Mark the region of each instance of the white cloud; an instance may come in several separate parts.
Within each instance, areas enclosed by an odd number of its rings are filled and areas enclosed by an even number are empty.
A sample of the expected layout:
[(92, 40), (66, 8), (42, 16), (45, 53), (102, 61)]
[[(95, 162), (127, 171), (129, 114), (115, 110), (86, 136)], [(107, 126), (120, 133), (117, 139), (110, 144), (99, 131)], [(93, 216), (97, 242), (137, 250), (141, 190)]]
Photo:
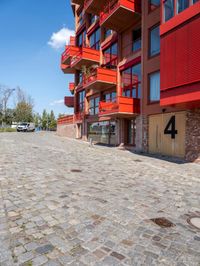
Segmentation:
[(58, 49), (62, 48), (67, 44), (68, 44), (70, 40), (70, 36), (73, 36), (75, 34), (74, 31), (64, 27), (63, 28), (58, 31), (59, 32), (54, 32), (51, 37), (48, 43), (52, 48), (57, 50)]
[(60, 99), (62, 100), (56, 100), (50, 103), (50, 106), (52, 106), (64, 104), (64, 99)]

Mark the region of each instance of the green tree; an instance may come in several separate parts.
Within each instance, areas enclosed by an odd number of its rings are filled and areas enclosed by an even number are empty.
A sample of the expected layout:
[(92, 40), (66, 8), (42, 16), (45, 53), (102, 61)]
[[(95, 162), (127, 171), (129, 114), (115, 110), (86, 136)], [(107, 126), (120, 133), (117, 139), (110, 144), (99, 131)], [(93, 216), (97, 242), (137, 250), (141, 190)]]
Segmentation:
[(54, 114), (53, 110), (52, 109), (49, 117), (49, 129), (51, 130), (55, 130), (57, 126), (57, 121)]
[(33, 122), (33, 111), (32, 107), (29, 103), (25, 102), (21, 102), (17, 104), (15, 111), (15, 118), (16, 122)]
[(42, 129), (45, 130), (47, 129), (48, 117), (48, 115), (45, 109), (43, 111), (42, 118), (42, 122), (41, 120), (42, 124)]
[(17, 102), (15, 110), (15, 118), (16, 122), (33, 122), (34, 118), (33, 120), (33, 99), (28, 95), (20, 88), (18, 88), (17, 91)]

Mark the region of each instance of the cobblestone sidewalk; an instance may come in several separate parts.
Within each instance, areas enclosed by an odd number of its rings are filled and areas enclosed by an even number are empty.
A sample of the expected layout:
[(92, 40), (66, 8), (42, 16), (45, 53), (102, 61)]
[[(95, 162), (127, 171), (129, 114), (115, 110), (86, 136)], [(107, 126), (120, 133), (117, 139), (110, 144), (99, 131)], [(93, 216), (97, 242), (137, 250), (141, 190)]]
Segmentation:
[(200, 265), (200, 231), (186, 222), (192, 216), (200, 216), (200, 165), (169, 162), (153, 158), (133, 154), (129, 152), (103, 147), (90, 148), (88, 144), (58, 137), (53, 134), (45, 133), (18, 133), (1, 133), (0, 138), (0, 266), (15, 265), (33, 266), (46, 265), (52, 266), (63, 265), (93, 265), (97, 266), (142, 265), (167, 265), (171, 266)]

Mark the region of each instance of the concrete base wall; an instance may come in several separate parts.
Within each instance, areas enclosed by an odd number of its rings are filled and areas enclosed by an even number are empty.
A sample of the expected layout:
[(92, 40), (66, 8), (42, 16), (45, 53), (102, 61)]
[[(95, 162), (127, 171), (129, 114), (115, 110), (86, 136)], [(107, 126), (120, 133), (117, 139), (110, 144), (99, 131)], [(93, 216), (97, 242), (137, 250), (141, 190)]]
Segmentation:
[(64, 125), (58, 125), (57, 128), (57, 135), (64, 137), (74, 138), (75, 140), (76, 136), (76, 125), (74, 124), (68, 124)]
[(189, 161), (199, 161), (200, 163), (200, 109), (196, 109), (194, 110), (188, 111), (186, 115), (186, 141), (185, 146), (186, 144), (186, 150), (185, 159)]

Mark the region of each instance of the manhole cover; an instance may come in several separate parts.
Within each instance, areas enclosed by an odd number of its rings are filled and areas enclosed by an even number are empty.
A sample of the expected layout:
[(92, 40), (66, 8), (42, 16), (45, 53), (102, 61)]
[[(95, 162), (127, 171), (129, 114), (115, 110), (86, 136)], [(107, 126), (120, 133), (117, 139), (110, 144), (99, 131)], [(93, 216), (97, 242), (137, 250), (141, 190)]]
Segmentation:
[(189, 224), (198, 229), (200, 229), (200, 217), (192, 217), (187, 220)]
[(71, 172), (78, 173), (83, 172), (81, 170), (77, 169), (71, 169)]
[(172, 222), (165, 218), (155, 218), (150, 220), (152, 221), (159, 226), (163, 228), (168, 228), (173, 227), (176, 225), (172, 223)]

